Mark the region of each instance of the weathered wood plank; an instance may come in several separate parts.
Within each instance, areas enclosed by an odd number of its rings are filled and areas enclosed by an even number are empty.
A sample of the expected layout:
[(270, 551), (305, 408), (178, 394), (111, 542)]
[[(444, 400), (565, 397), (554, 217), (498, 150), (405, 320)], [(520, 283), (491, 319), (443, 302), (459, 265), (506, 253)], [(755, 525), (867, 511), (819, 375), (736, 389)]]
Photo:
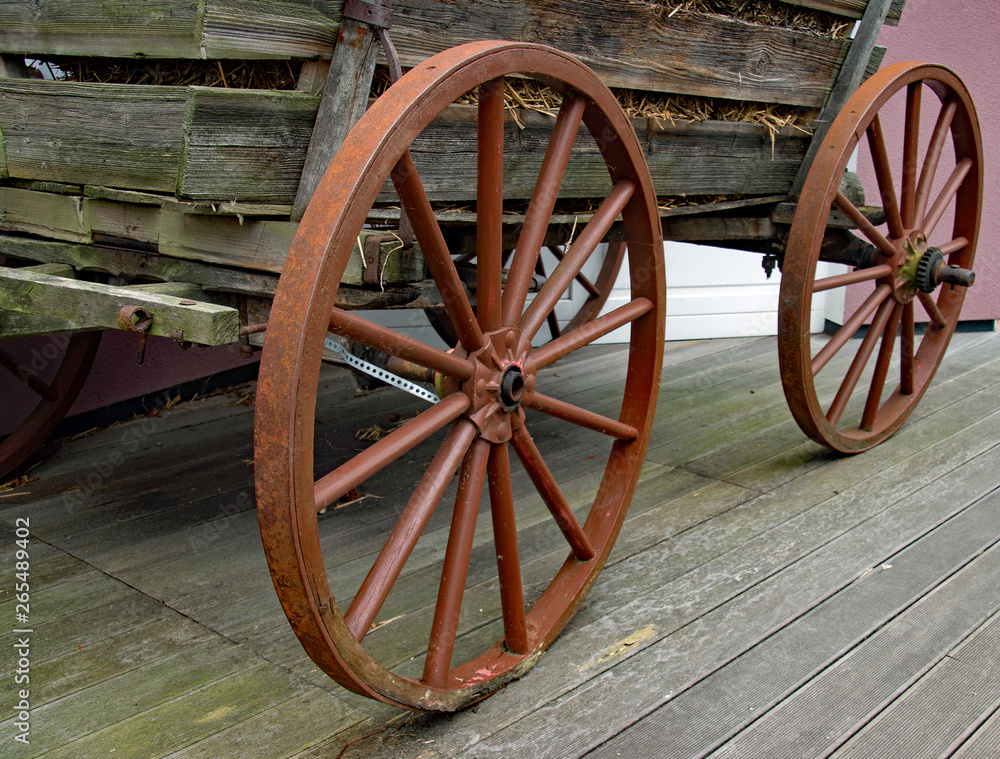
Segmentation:
[(9, 174), (13, 177), (85, 184), (103, 184), (158, 191), (174, 192), (181, 149), (186, 91), (183, 87), (148, 87), (133, 85), (89, 85), (44, 81), (0, 80), (0, 95), (5, 105), (0, 111), (0, 129), (3, 133)]
[(184, 149), (179, 169), (177, 191), (179, 196), (197, 199), (225, 199), (269, 203), (287, 201), (295, 196), (319, 102), (318, 98), (307, 93), (252, 90), (223, 90), (193, 86), (188, 93), (188, 111), (184, 132)]
[[(658, 195), (744, 194), (749, 195), (785, 194), (809, 142), (807, 134), (788, 128), (773, 136), (762, 126), (735, 122), (657, 123), (651, 120), (636, 120), (632, 123), (641, 140)], [(453, 106), (427, 129), (410, 149), (430, 199), (442, 201), (469, 201), (474, 193), (476, 171), (475, 142), (469, 127), (473, 112), (468, 106)], [(518, 128), (509, 117), (505, 133), (504, 198), (530, 198), (554, 120), (544, 114), (529, 112), (520, 116), (525, 128)], [(593, 138), (581, 133), (559, 192), (562, 197), (601, 197), (610, 187), (607, 171)], [(396, 198), (389, 189), (379, 198), (388, 203)]]
[[(0, 112), (0, 128), (5, 132), (10, 177), (165, 192), (207, 202), (291, 204), (295, 197), (319, 101), (311, 94), (201, 88), (114, 86), (43, 82), (0, 85), (12, 107)], [(790, 128), (773, 135), (763, 126), (722, 121), (669, 125), (639, 119), (633, 124), (645, 143), (658, 194), (767, 195), (786, 191), (805, 151), (809, 136)], [(445, 201), (472, 201), (475, 183), (474, 107), (454, 106), (433, 124), (413, 147), (430, 199)], [(553, 121), (543, 114), (525, 113), (523, 130), (509, 118), (506, 132), (505, 197), (530, 198)], [(607, 173), (591, 138), (582, 135), (562, 191), (566, 197), (599, 197), (607, 189)]]
[(88, 327), (98, 326), (107, 329), (119, 328), (119, 310), (127, 306), (142, 306), (152, 318), (147, 334), (170, 338), (172, 330), (181, 330), (187, 341), (208, 345), (224, 345), (239, 340), (239, 313), (237, 309), (212, 303), (187, 301), (184, 297), (81, 281), (5, 267), (0, 269), (0, 308), (62, 319), (72, 322), (82, 321)]
[(143, 55), (153, 58), (201, 57), (198, 27), (202, 3), (197, 0), (157, 0), (151, 3), (131, 3), (110, 5), (100, 0), (86, 0), (69, 4), (55, 0), (44, 0), (40, 2), (5, 2), (0, 7), (0, 50), (10, 53), (64, 55), (108, 55), (120, 57)]
[[(936, 609), (932, 599), (913, 606), (922, 596), (935, 588), (993, 542), (990, 526), (998, 516), (996, 498), (991, 502), (979, 502), (883, 563), (891, 569), (874, 570), (752, 649), (660, 707), (593, 752), (593, 759), (618, 756), (639, 756), (648, 751), (667, 757), (693, 756), (718, 747), (735, 735), (736, 747), (743, 741), (736, 733), (763, 717), (766, 725), (754, 730), (778, 730), (784, 746), (795, 741), (789, 734), (804, 727), (802, 716), (780, 703), (792, 692), (805, 693), (824, 669), (888, 623), (928, 627), (929, 616), (939, 616), (946, 604)], [(774, 748), (759, 755), (777, 756), (780, 752)], [(669, 746), (662, 746), (662, 735), (670, 735)], [(796, 751), (811, 753), (796, 743)]]
[(18, 232), (44, 236), (52, 239), (86, 243), (91, 242), (93, 237), (86, 230), (82, 216), (82, 198), (51, 193), (19, 189), (12, 187), (0, 187), (0, 230)]
[(21, 54), (112, 57), (185, 58), (266, 58), (313, 57), (331, 52), (336, 42), (342, 4), (333, 0), (282, 0), (278, 2), (235, 2), (231, 0), (154, 0), (148, 2), (110, 5), (99, 0), (86, 0), (69, 5), (59, 0), (40, 0), (36, 2), (5, 2), (0, 7), (0, 51)]
[(786, 29), (760, 26), (708, 14), (681, 13), (671, 16), (669, 7), (635, 0), (592, 2), (586, 0), (534, 1), (512, 4), (497, 0), (405, 0), (394, 4), (393, 40), (405, 66), (412, 66), (431, 55), (462, 42), (485, 39), (502, 39), (544, 43), (576, 56), (593, 69), (609, 86), (653, 91), (810, 106), (821, 106), (849, 43)]
[(343, 3), (335, 0), (206, 0), (202, 33), (203, 58), (253, 58), (298, 57), (310, 58), (329, 55), (337, 41)]
[[(7, 194), (16, 202), (10, 214), (14, 231), (41, 231), (51, 211), (58, 211), (55, 236), (90, 242), (95, 234), (118, 242), (131, 241), (152, 247), (151, 255), (133, 254), (87, 246), (61, 246), (6, 236), (0, 237), (0, 251), (34, 260), (68, 263), (81, 267), (143, 276), (194, 282), (210, 289), (273, 295), (275, 284), (254, 272), (280, 273), (298, 225), (292, 222), (203, 214), (184, 214), (168, 203), (165, 208), (4, 188), (0, 190), (0, 200)], [(418, 282), (424, 278), (424, 266), (419, 244), (405, 251), (391, 238), (380, 244), (379, 270), (381, 283)], [(356, 245), (342, 278), (344, 284), (363, 285), (363, 263)], [(205, 263), (240, 269), (205, 268)], [(191, 264), (171, 263), (169, 259), (184, 259)], [(362, 241), (373, 233), (366, 231), (361, 234)]]

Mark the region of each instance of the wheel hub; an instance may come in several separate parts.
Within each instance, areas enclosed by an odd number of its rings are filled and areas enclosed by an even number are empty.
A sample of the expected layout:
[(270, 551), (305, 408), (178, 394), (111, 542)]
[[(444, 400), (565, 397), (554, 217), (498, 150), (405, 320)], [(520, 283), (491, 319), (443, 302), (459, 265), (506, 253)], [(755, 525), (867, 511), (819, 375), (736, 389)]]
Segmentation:
[[(461, 390), (469, 396), (472, 402), (467, 416), (477, 427), (481, 437), (491, 442), (497, 443), (509, 441), (514, 427), (518, 424), (522, 416), (521, 406), (534, 390), (535, 380), (534, 373), (526, 369), (526, 361), (531, 349), (530, 342), (522, 336), (517, 328), (505, 328), (485, 335), (487, 339), (486, 346), (467, 357), (473, 365), (473, 375), (461, 385)], [(462, 352), (460, 346), (456, 352)]]
[(504, 372), (500, 385), (499, 397), (501, 406), (507, 411), (512, 411), (517, 409), (523, 396), (525, 388), (525, 382), (524, 375), (520, 367), (516, 365), (511, 365)]
[(905, 303), (914, 298), (918, 292), (928, 294), (934, 292), (941, 283), (968, 288), (975, 282), (975, 272), (948, 264), (945, 256), (940, 248), (929, 246), (923, 234), (915, 230), (903, 243), (898, 259), (898, 275), (894, 284), (894, 293), (898, 302)]

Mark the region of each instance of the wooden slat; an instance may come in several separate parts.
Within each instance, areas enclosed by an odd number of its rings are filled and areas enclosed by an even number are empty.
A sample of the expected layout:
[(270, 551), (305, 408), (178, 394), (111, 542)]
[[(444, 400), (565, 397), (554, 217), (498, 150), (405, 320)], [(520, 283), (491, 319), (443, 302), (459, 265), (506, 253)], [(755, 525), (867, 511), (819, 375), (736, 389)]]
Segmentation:
[[(633, 124), (645, 146), (645, 154), (658, 194), (739, 194), (756, 195), (783, 194), (788, 188), (808, 144), (808, 136), (795, 129), (784, 129), (772, 140), (766, 127), (734, 122), (667, 123), (635, 120)], [(429, 198), (440, 201), (468, 200), (476, 181), (475, 141), (470, 131), (466, 106), (454, 106), (428, 128), (414, 144), (411, 151)], [(504, 181), (506, 198), (527, 198), (533, 190), (553, 121), (543, 114), (529, 112), (522, 115), (524, 130), (507, 121)], [(607, 170), (592, 138), (581, 134), (560, 189), (561, 197), (599, 197), (610, 189)], [(380, 198), (390, 203), (396, 196), (389, 190)]]
[(253, 58), (296, 57), (313, 58), (319, 55), (329, 56), (337, 41), (343, 4), (338, 0), (206, 0), (201, 43), (204, 49), (203, 58)]
[(86, 245), (46, 241), (20, 236), (0, 234), (0, 252), (18, 259), (70, 264), (78, 269), (105, 272), (114, 276), (134, 278), (197, 282), (209, 290), (267, 296), (273, 296), (277, 285), (277, 275), (199, 263), (145, 253)]
[(201, 3), (196, 0), (162, 0), (156, 3), (155, 11), (141, 3), (125, 3), (110, 5), (100, 0), (83, 0), (79, 2), (67, 3), (56, 0), (42, 0), (42, 2), (7, 2), (0, 5), (0, 47), (4, 52), (61, 55), (104, 55), (127, 57), (139, 54), (154, 58), (187, 57), (200, 58), (200, 42), (197, 31)]
[(224, 199), (268, 203), (287, 202), (295, 196), (320, 98), (305, 93), (252, 90), (234, 90), (194, 87), (188, 90), (188, 113), (184, 129), (184, 149), (177, 181), (178, 194), (186, 198), (215, 200)]
[(91, 236), (85, 229), (82, 217), (82, 198), (51, 193), (25, 190), (9, 187), (0, 187), (0, 230), (40, 235), (48, 238), (73, 242), (91, 242)]
[(158, 0), (154, 3), (145, 2), (109, 4), (100, 0), (83, 0), (70, 4), (57, 0), (41, 0), (32, 3), (12, 2), (0, 3), (0, 51), (26, 54), (110, 57), (187, 58), (262, 58), (313, 57), (331, 52), (336, 42), (342, 4), (333, 0), (294, 0), (237, 2), (233, 0)]
[(0, 96), (4, 105), (0, 112), (0, 130), (3, 134), (7, 156), (7, 170), (11, 177), (85, 184), (100, 184), (174, 193), (182, 143), (186, 90), (181, 87), (148, 87), (132, 85), (83, 85), (57, 82), (0, 80)]
[(849, 42), (781, 28), (753, 25), (709, 14), (679, 13), (671, 16), (669, 7), (632, 0), (569, 0), (556, 4), (540, 0), (514, 4), (498, 0), (404, 0), (394, 4), (393, 38), (404, 65), (411, 66), (437, 52), (469, 40), (504, 39), (545, 43), (576, 56), (592, 68), (609, 86), (745, 100), (821, 106)]
[[(780, 0), (787, 4), (842, 15), (846, 17), (857, 19), (862, 16), (867, 5), (867, 0)], [(892, 6), (886, 19), (885, 24), (894, 26), (898, 25), (906, 0), (893, 0)]]
[[(147, 246), (162, 256), (207, 264), (215, 264), (258, 272), (280, 273), (298, 225), (292, 222), (180, 213), (170, 208), (117, 203), (97, 199), (62, 196), (5, 188), (0, 194), (0, 201), (10, 194), (18, 200), (20, 209), (16, 223), (0, 229), (41, 233), (48, 222), (48, 210), (54, 204), (75, 209), (80, 201), (79, 227), (70, 233), (59, 230), (47, 236), (76, 241), (90, 241), (95, 234), (121, 241), (133, 241)], [(418, 282), (424, 278), (423, 260), (418, 246), (403, 252), (392, 239), (381, 244), (380, 255), (381, 282)], [(106, 255), (114, 269), (116, 253), (81, 248), (70, 263), (87, 260), (86, 266), (104, 269), (101, 258)], [(341, 282), (358, 286), (363, 283), (361, 257), (356, 253), (350, 257)], [(261, 292), (259, 284), (245, 273), (232, 272), (232, 289), (242, 292)], [(31, 242), (7, 238), (0, 247), (15, 256), (20, 248), (29, 260), (37, 260), (30, 255)], [(179, 279), (203, 283), (200, 276), (170, 277), (170, 267), (161, 266), (168, 279)], [(226, 277), (205, 271), (210, 283), (227, 282)]]

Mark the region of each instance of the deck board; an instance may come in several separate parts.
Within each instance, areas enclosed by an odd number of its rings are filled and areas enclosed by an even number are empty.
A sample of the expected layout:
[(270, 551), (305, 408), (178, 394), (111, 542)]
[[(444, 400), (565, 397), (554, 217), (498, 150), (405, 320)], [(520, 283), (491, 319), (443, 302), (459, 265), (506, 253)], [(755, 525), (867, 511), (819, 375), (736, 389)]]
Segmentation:
[[(274, 593), (261, 548), (252, 499), (252, 385), (186, 404), (162, 403), (148, 415), (65, 443), (30, 473), (38, 479), (0, 494), (0, 522), (12, 529), (15, 518), (30, 514), (32, 533), (32, 729), (30, 746), (17, 756), (97, 756), (177, 757), (373, 757), (656, 757), (986, 756), (1000, 745), (1000, 694), (995, 664), (1000, 632), (994, 577), (1000, 568), (1000, 334), (960, 332), (924, 400), (901, 431), (884, 445), (856, 457), (834, 456), (802, 437), (784, 405), (773, 338), (668, 342), (653, 440), (626, 524), (597, 585), (561, 637), (527, 676), (473, 709), (452, 716), (410, 715), (347, 693), (315, 668), (290, 630)], [(420, 671), (420, 630), (428, 626), (449, 515), (440, 509), (399, 582), (407, 592), (386, 606), (379, 620), (400, 616), (367, 639), (379, 655)], [(393, 524), (407, 479), (400, 475), (372, 487), (375, 497), (324, 515), (337, 532), (336, 576), (356, 582)], [(358, 397), (348, 372), (331, 368), (319, 403), (335, 413), (318, 466), (329, 466), (358, 445), (353, 432), (421, 407), (384, 389)], [(515, 480), (522, 557), (529, 582), (563, 560), (564, 551), (531, 484)], [(612, 409), (621, 372), (594, 372), (592, 363), (621, 349), (603, 346), (547, 368), (547, 379), (588, 409)], [(494, 604), (489, 519), (480, 515), (458, 649), (496, 639), (496, 622), (481, 623), (478, 610)], [(547, 459), (570, 497), (594, 478), (588, 431), (565, 433), (549, 418), (532, 422), (532, 436), (554, 446)], [(434, 448), (422, 445), (399, 460), (400, 473), (418, 476)], [(13, 599), (5, 586), (0, 615), (13, 620)], [(837, 358), (821, 386), (836, 389)], [(14, 633), (1, 630), (0, 645), (12, 645)], [(1, 546), (0, 557), (13, 562), (12, 546)]]

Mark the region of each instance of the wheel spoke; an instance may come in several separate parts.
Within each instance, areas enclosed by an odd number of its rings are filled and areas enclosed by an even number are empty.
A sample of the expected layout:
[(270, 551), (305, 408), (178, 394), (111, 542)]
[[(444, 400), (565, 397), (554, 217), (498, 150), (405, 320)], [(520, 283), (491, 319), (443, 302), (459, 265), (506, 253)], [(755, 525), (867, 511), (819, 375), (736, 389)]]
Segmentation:
[(464, 348), (471, 353), (484, 347), (485, 341), (474, 312), (423, 187), (410, 153), (406, 151), (393, 169), (391, 175), (393, 183), (421, 246), (425, 261), (433, 277)]
[(904, 231), (888, 156), (879, 118), (877, 114), (866, 132), (872, 156), (877, 181), (887, 221), (890, 237), (898, 239), (903, 237)]
[(502, 443), (492, 447), (488, 469), (488, 483), (490, 496), (495, 548), (497, 561), (506, 648), (516, 654), (523, 654), (528, 652), (527, 631), (515, 514), (511, 482), (509, 452), (508, 444)]
[(959, 161), (935, 202), (923, 220), (922, 231), (926, 238), (930, 237), (941, 217), (953, 200), (965, 178), (973, 166), (973, 160), (967, 157)]
[(533, 409), (568, 422), (623, 440), (635, 440), (638, 435), (638, 430), (634, 427), (562, 401), (536, 392), (533, 396), (528, 406)]
[(833, 335), (828, 343), (816, 354), (811, 363), (811, 371), (813, 376), (817, 375), (832, 357), (840, 350), (862, 325), (865, 320), (889, 295), (891, 291), (891, 285), (883, 284), (876, 289), (844, 325)]
[(481, 438), (474, 441), (463, 463), (442, 571), (442, 575), (425, 664), (423, 680), (433, 687), (445, 688), (450, 668), (473, 543), (478, 513), (491, 445)]
[(948, 256), (965, 248), (968, 244), (967, 238), (959, 237), (940, 246), (939, 247), (943, 255)]
[[(881, 403), (881, 399), (888, 373), (903, 312), (903, 304), (896, 303), (893, 307), (883, 333), (882, 340), (860, 425), (861, 430), (873, 431)], [(887, 300), (886, 305), (892, 302)]]
[(515, 427), (511, 442), (515, 451), (525, 468), (529, 476), (570, 546), (575, 557), (581, 561), (587, 561), (593, 558), (595, 554), (593, 547), (576, 518), (557, 483), (523, 424)]
[(900, 373), (900, 391), (902, 395), (911, 395), (914, 391), (915, 321), (915, 310), (914, 305), (911, 300), (903, 306), (900, 353), (901, 360)]
[(835, 197), (835, 203), (841, 210), (851, 218), (865, 237), (888, 257), (895, 257), (897, 251), (893, 245), (861, 212), (848, 198), (838, 191)]
[(653, 309), (653, 305), (647, 298), (637, 298), (628, 303), (571, 331), (533, 351), (528, 360), (532, 369), (536, 371), (605, 335), (639, 318)]
[(946, 327), (947, 321), (941, 312), (936, 302), (931, 294), (918, 292), (918, 298), (933, 323), (939, 327)]
[(610, 242), (608, 246), (606, 257), (597, 281), (594, 287), (595, 293), (580, 309), (566, 326), (565, 331), (574, 330), (594, 317), (604, 305), (614, 285), (627, 249), (625, 242)]
[[(549, 327), (551, 339), (558, 338), (561, 334), (554, 308), (546, 317), (546, 322)], [(545, 270), (541, 255), (536, 262), (535, 272), (540, 276), (542, 282), (547, 281), (548, 276)]]
[(891, 265), (885, 264), (868, 268), (816, 280), (813, 286), (814, 293), (833, 289), (862, 282), (874, 280), (890, 275), (893, 270)]
[(471, 402), (468, 396), (456, 391), (439, 403), (425, 410), (402, 426), (382, 438), (344, 464), (315, 482), (313, 490), (316, 510), (321, 511), (399, 457), (457, 418), (467, 410)]
[(879, 338), (892, 311), (895, 301), (886, 298), (879, 307), (878, 311), (859, 348), (827, 414), (827, 419), (831, 425), (836, 426), (855, 388)]
[(630, 180), (620, 180), (615, 185), (547, 281), (536, 295), (521, 317), (520, 326), (522, 333), (530, 339), (535, 335), (549, 312), (554, 308), (595, 248), (603, 238), (635, 191), (635, 184)]
[(575, 95), (565, 98), (555, 124), (527, 211), (503, 297), (503, 321), (505, 325), (516, 325), (526, 302), (532, 275), (551, 218), (562, 181), (586, 106), (586, 100), (582, 97)]
[(59, 395), (56, 389), (43, 381), (32, 371), (4, 350), (0, 348), (0, 366), (6, 369), (22, 383), (43, 399), (50, 402), (58, 399)]
[[(601, 293), (589, 279), (582, 274), (577, 274), (575, 279), (584, 289), (590, 297), (599, 297)], [(548, 249), (557, 260), (560, 261), (564, 258), (564, 253), (561, 247), (557, 246), (548, 246)]]
[(476, 311), (481, 329), (486, 332), (501, 328), (501, 284), (504, 130), (504, 79), (501, 77), (480, 85), (478, 103), (478, 162), (477, 185), (477, 270)]
[(388, 354), (417, 364), (458, 380), (468, 379), (472, 373), (472, 367), (466, 360), (416, 340), (392, 329), (384, 327), (348, 311), (334, 308), (330, 318), (329, 327), (330, 331), (359, 342)]
[(935, 125), (925, 157), (915, 197), (915, 220), (919, 223), (924, 217), (930, 192), (947, 135), (958, 107), (958, 101), (954, 99), (949, 99), (942, 108)]
[(344, 616), (349, 630), (356, 640), (361, 641), (366, 635), (428, 522), (442, 495), (477, 434), (475, 425), (462, 420), (449, 431), (413, 493), (392, 531)]
[(903, 225), (908, 229), (914, 227), (916, 223), (915, 206), (916, 186), (918, 166), (919, 130), (922, 89), (922, 81), (909, 84), (907, 90), (904, 129), (902, 190), (902, 206), (901, 210)]

